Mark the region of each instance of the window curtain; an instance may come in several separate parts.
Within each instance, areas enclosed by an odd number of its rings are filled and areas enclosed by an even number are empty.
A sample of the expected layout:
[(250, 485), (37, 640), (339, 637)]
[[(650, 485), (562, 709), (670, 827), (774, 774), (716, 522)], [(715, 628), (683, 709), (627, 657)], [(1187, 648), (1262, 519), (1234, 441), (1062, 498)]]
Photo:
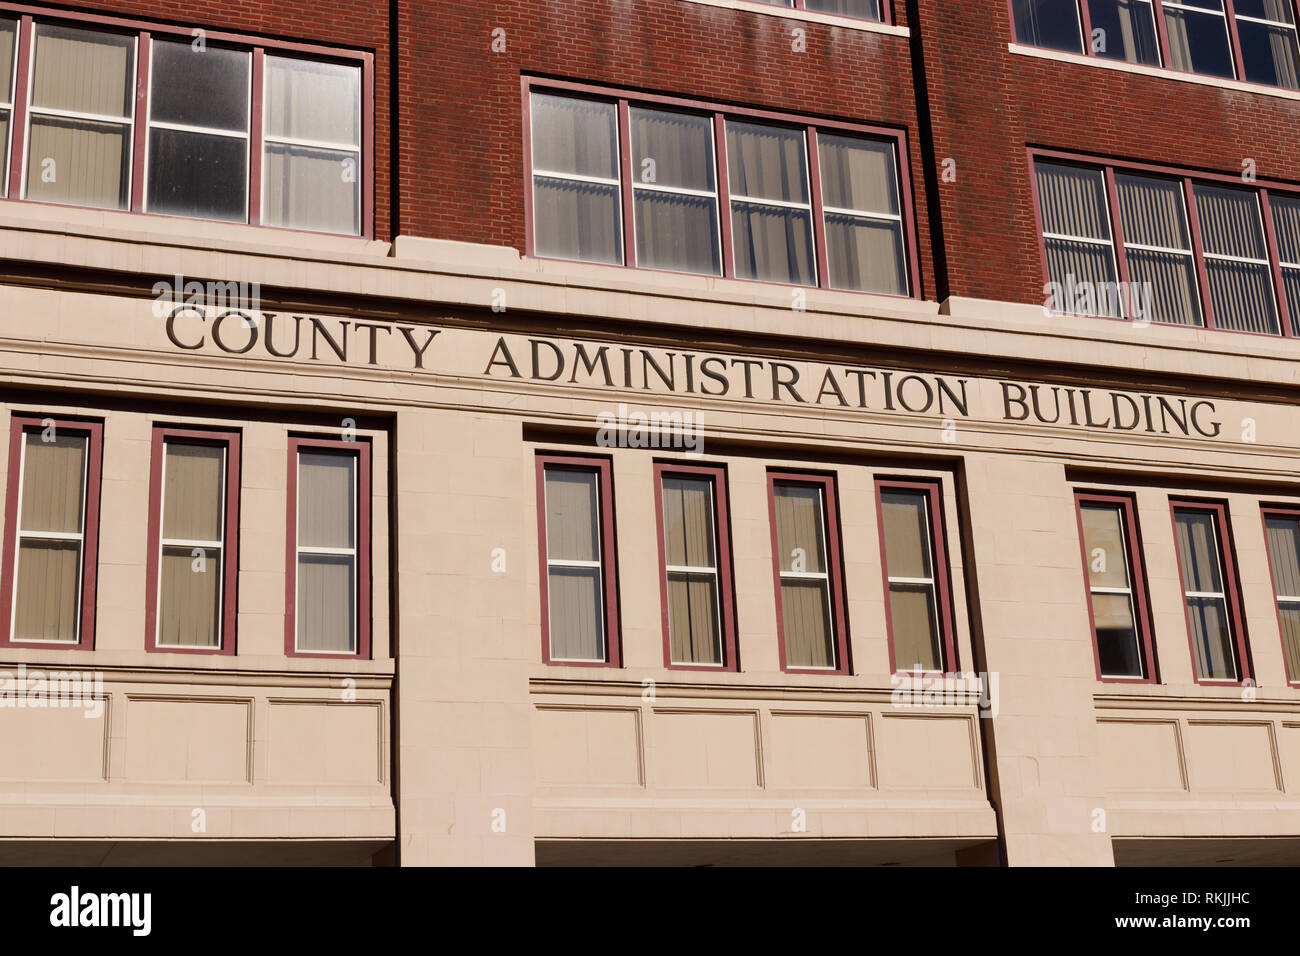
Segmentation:
[(531, 101), (532, 141), (534, 168), (534, 244), (539, 255), (608, 263), (622, 263), (620, 188), (612, 184), (594, 183), (565, 178), (564, 174), (615, 180), (619, 178), (616, 109), (612, 103), (535, 93)]
[[(302, 451), (299, 456), (298, 491), (298, 599), (296, 608), (299, 649), (333, 651), (355, 651), (356, 530), (355, 495), (357, 458), (350, 454), (333, 454)], [(310, 553), (313, 548), (354, 550), (352, 554), (332, 554)]]
[[(1096, 169), (1041, 162), (1035, 165), (1043, 232), (1055, 237), (1044, 236), (1050, 278), (1061, 286), (1067, 296), (1069, 290), (1088, 283), (1093, 291), (1093, 312), (1104, 308), (1103, 314), (1119, 315), (1117, 297), (1097, 294), (1116, 281), (1116, 270), (1103, 171)], [(1076, 303), (1068, 301), (1063, 303), (1066, 313), (1076, 313)], [(1105, 245), (1063, 237), (1103, 240)], [(1087, 310), (1086, 302), (1079, 302), (1077, 307)]]
[(1300, 601), (1280, 599), (1285, 596), (1292, 598), (1300, 597), (1300, 521), (1293, 518), (1271, 516), (1266, 519), (1267, 541), (1270, 555), (1275, 593), (1279, 597), (1279, 613), (1287, 672), (1291, 679), (1300, 679)]
[[(890, 617), (896, 667), (901, 670), (941, 670), (943, 665), (932, 571), (931, 543), (927, 531), (928, 502), (926, 494), (891, 491), (881, 493), (882, 532), (885, 542), (886, 569), (889, 580)], [(895, 581), (896, 578), (927, 579), (931, 581)]]
[(110, 208), (125, 208), (129, 198), (130, 122), (116, 123), (42, 115), (39, 111), (42, 107), (78, 113), (130, 118), (134, 88), (134, 40), (127, 36), (41, 24), (37, 25), (32, 84), (32, 114), (28, 154), (27, 197), (35, 200)]
[(1076, 53), (1082, 52), (1081, 33), (1077, 4), (1077, 0), (1012, 0), (1017, 40), (1024, 44)]
[(805, 6), (809, 10), (865, 19), (880, 22), (882, 18), (880, 6), (880, 0), (805, 0)]
[(804, 132), (759, 124), (727, 122), (727, 145), (735, 269), (739, 277), (806, 285), (815, 284), (814, 254), (810, 210), (765, 204), (761, 200), (805, 204), (809, 202)]
[[(1252, 192), (1196, 184), (1194, 188), (1216, 326), (1233, 330), (1277, 334), (1279, 329), (1257, 195)], [(1216, 256), (1227, 256), (1256, 260), (1252, 262), (1223, 259)]]
[[(221, 447), (167, 442), (164, 473), (161, 570), (158, 644), (213, 647), (221, 645), (218, 627), (224, 559), (223, 535), (224, 451)], [(194, 554), (195, 549), (201, 551), (201, 562)]]
[[(16, 21), (0, 19), (0, 104), (9, 104), (9, 106), (0, 105), (0, 144), (8, 144), (12, 111), (10, 107), (13, 99), (13, 73), (16, 31)], [(0, 197), (6, 194), (8, 181), (8, 167), (5, 159), (0, 158)], [(7, 149), (0, 149), (0, 157), (7, 154)]]
[[(1166, 30), (1170, 51), (1172, 67), (1179, 70), (1231, 79), (1236, 75), (1229, 43), (1226, 17), (1220, 13), (1203, 12), (1199, 10), (1166, 6), (1164, 10)], [(1203, 5), (1212, 10), (1223, 11), (1222, 0), (1203, 0)]]
[(599, 529), (598, 475), (593, 472), (547, 468), (545, 482), (546, 526), (548, 565), (548, 597), (550, 652), (553, 658), (575, 660), (601, 660), (605, 659), (604, 644), (603, 597), (600, 592), (601, 572), (599, 568), (567, 567), (549, 562), (592, 562), (600, 560)]
[[(1300, 88), (1300, 52), (1297, 48), (1297, 38), (1291, 6), (1292, 0), (1251, 0), (1236, 4), (1237, 25), (1246, 77), (1250, 81), (1294, 89)], [(1253, 17), (1274, 21), (1273, 24), (1258, 23), (1241, 17)]]
[[(1102, 674), (1108, 676), (1141, 677), (1143, 673), (1132, 595), (1122, 511), (1118, 506), (1087, 505), (1080, 509), (1095, 630)], [(1093, 591), (1094, 588), (1126, 589), (1130, 593), (1122, 594)]]
[[(1153, 320), (1172, 324), (1203, 325), (1195, 263), (1187, 227), (1182, 186), (1179, 182), (1117, 173), (1116, 182), (1132, 296), (1143, 297), (1150, 290)], [(1161, 249), (1143, 249), (1135, 246), (1153, 246)], [(1182, 250), (1181, 254), (1162, 250)]]
[(1151, 0), (1089, 0), (1089, 13), (1094, 36), (1100, 29), (1101, 47), (1095, 51), (1098, 55), (1107, 58), (1151, 65), (1160, 65), (1160, 55)]
[(1269, 201), (1282, 268), (1283, 281), (1290, 314), (1293, 334), (1300, 335), (1300, 199), (1270, 193)]
[(38, 431), (24, 435), (23, 491), (19, 521), (19, 537), (17, 577), (14, 595), (14, 636), (18, 640), (76, 642), (82, 540), (41, 539), (40, 532), (82, 533), (84, 499), (84, 474), (89, 441), (83, 436), (57, 435), (47, 443)]
[[(849, 215), (842, 212), (825, 212), (825, 229), (830, 283), (835, 288), (905, 295), (908, 289), (901, 222)], [(826, 135), (820, 135), (818, 145), (824, 207), (832, 209), (891, 215), (898, 215), (899, 207), (895, 151), (890, 143)]]
[(667, 189), (688, 189), (716, 194), (711, 197), (640, 188), (635, 191), (638, 264), (648, 267), (715, 275), (720, 274), (719, 231), (711, 119), (695, 115), (633, 108), (630, 117), (634, 185), (651, 184)]
[[(1236, 674), (1226, 597), (1184, 596), (1192, 633), (1197, 676), (1202, 679), (1234, 679)], [(1189, 595), (1193, 592), (1224, 593), (1213, 516), (1207, 513), (1176, 511), (1176, 542), (1181, 566), (1184, 591)]]
[(719, 664), (723, 663), (718, 610), (718, 583), (714, 531), (714, 489), (711, 480), (680, 477), (664, 477), (662, 487), (666, 563), (670, 566), (715, 569), (707, 572), (668, 571), (667, 576), (669, 599), (671, 660), (682, 663)]
[[(781, 579), (782, 612), (787, 664), (791, 666), (833, 668), (836, 664), (828, 580), (789, 578)], [(774, 500), (779, 566), (782, 572), (801, 571), (812, 573), (825, 573), (829, 570), (824, 563), (825, 539), (825, 522), (821, 488), (814, 486), (784, 483), (775, 483)], [(796, 568), (796, 548), (800, 551), (800, 566)]]

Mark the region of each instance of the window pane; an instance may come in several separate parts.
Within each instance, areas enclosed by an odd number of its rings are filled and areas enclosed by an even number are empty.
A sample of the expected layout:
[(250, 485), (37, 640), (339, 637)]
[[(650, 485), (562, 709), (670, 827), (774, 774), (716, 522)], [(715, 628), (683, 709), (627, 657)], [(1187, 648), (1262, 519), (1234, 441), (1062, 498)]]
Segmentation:
[(1239, 17), (1250, 17), (1269, 20), (1284, 23), (1294, 23), (1291, 7), (1292, 0), (1234, 0), (1234, 9)]
[(712, 121), (708, 117), (657, 110), (631, 108), (629, 114), (633, 160), (634, 182), (712, 192), (716, 188), (712, 140)]
[(1102, 240), (1112, 240), (1104, 175), (1100, 169), (1071, 166), (1040, 162), (1036, 164), (1036, 175), (1043, 229), (1046, 233)]
[(539, 255), (586, 261), (621, 264), (623, 260), (622, 249), (620, 195), (618, 186), (595, 184), (538, 176), (535, 180), (534, 205), (535, 248)]
[[(1134, 297), (1151, 298), (1152, 320), (1174, 324), (1203, 325), (1195, 266), (1186, 219), (1182, 184), (1176, 181), (1125, 174), (1115, 174), (1124, 242)], [(1138, 245), (1161, 247), (1157, 249), (1138, 249)], [(1182, 255), (1169, 250), (1181, 250)]]
[[(1171, 65), (1174, 69), (1233, 79), (1235, 72), (1229, 45), (1226, 18), (1220, 14), (1171, 7), (1164, 7), (1166, 28), (1171, 57)], [(1221, 0), (1219, 2), (1205, 5), (1221, 10)]]
[(126, 125), (54, 118), (32, 114), (27, 164), (26, 197), (33, 200), (105, 208), (126, 209), (128, 204), (130, 127)]
[(786, 647), (786, 664), (790, 667), (834, 668), (836, 664), (832, 625), (830, 619), (830, 608), (826, 582), (815, 580), (783, 580), (781, 584), (781, 598), (783, 631)]
[(1267, 253), (1256, 193), (1198, 184), (1194, 187), (1216, 325), (1229, 329), (1277, 334), (1278, 328), (1270, 268), (1265, 262), (1249, 263), (1210, 258), (1216, 255), (1265, 260)]
[(711, 574), (693, 574), (669, 572), (667, 576), (669, 612), (670, 652), (672, 662), (719, 665), (723, 663), (718, 617), (717, 578)]
[(23, 540), (18, 549), (17, 579), (14, 594), (14, 640), (77, 642), (78, 608), (81, 544), (77, 541), (55, 541)]
[(1256, 194), (1248, 191), (1197, 184), (1194, 188), (1204, 250), (1208, 254), (1215, 254), (1257, 259), (1266, 259), (1266, 248)]
[(881, 495), (881, 510), (888, 576), (892, 578), (920, 578), (927, 579), (932, 577), (932, 559), (928, 523), (928, 494), (899, 491), (883, 491)]
[(808, 211), (732, 201), (733, 251), (735, 270), (737, 277), (800, 285), (815, 285), (814, 255), (811, 217)]
[(264, 108), (267, 136), (312, 141), (318, 144), (360, 146), (360, 120), (361, 72), (360, 67), (267, 55), (264, 61)]
[(190, 444), (168, 440), (166, 447), (162, 529), (162, 538), (189, 541), (219, 541), (223, 539), (222, 529), (224, 449), (218, 446)]
[(1278, 334), (1278, 324), (1273, 295), (1272, 278), (1269, 267), (1264, 264), (1255, 264), (1209, 259), (1206, 265), (1216, 324), (1220, 328), (1269, 334)]
[(1182, 186), (1177, 181), (1118, 173), (1115, 177), (1125, 244), (1148, 245), (1190, 251), (1191, 247), (1187, 229)]
[(814, 485), (776, 482), (773, 491), (779, 565), (781, 571), (797, 571), (820, 573), (828, 571), (823, 558), (826, 547), (822, 488)]
[(710, 478), (666, 477), (662, 481), (663, 517), (666, 561), (669, 566), (715, 568), (714, 506), (714, 487)]
[(799, 203), (808, 203), (808, 188), (804, 130), (728, 121), (726, 125), (730, 192), (731, 196)]
[(1281, 261), (1300, 267), (1300, 198), (1270, 194), (1269, 201)]
[(835, 288), (895, 295), (906, 295), (908, 291), (901, 224), (827, 213), (825, 217), (826, 243), (830, 285)]
[(824, 207), (895, 215), (899, 214), (897, 177), (894, 145), (890, 143), (822, 134), (817, 138)]
[(1218, 598), (1188, 598), (1186, 602), (1191, 626), (1197, 677), (1201, 679), (1218, 680), (1231, 680), (1236, 678), (1236, 668), (1225, 600)]
[(881, 15), (880, 0), (805, 0), (805, 5), (808, 10), (860, 18), (879, 22), (883, 19)]
[(1108, 58), (1150, 65), (1160, 65), (1160, 53), (1151, 0), (1089, 0), (1089, 10), (1093, 36), (1092, 49), (1097, 55)]
[(604, 640), (603, 602), (600, 590), (600, 569), (551, 567), (548, 572), (548, 597), (550, 654), (552, 659), (595, 661), (605, 661)]
[[(648, 267), (714, 275), (721, 274), (716, 196), (697, 196), (640, 188), (635, 193), (638, 264)], [(716, 193), (711, 119), (690, 114), (635, 108), (629, 111), (633, 159), (635, 185)]]
[(296, 615), (297, 645), (298, 650), (337, 652), (356, 652), (355, 629), (356, 604), (355, 599), (356, 575), (355, 559), (350, 556), (303, 555), (298, 558)]
[(134, 61), (135, 37), (47, 24), (37, 24), (31, 100), (33, 106), (111, 117), (131, 117), (134, 89)]
[(942, 656), (935, 612), (933, 588), (929, 585), (891, 583), (889, 587), (891, 635), (893, 640), (896, 669), (900, 671), (924, 670), (937, 671), (942, 669)]
[(1013, 7), (1017, 40), (1024, 44), (1077, 53), (1082, 52), (1081, 33), (1078, 15), (1077, 0), (1013, 0)]
[(360, 232), (360, 162), (356, 153), (266, 142), (264, 154), (262, 223), (269, 225), (315, 231), (355, 235)]
[(246, 139), (176, 130), (155, 128), (149, 132), (149, 158), (148, 207), (150, 212), (231, 221), (245, 221), (247, 217), (247, 165), (248, 143)]
[(17, 34), (17, 21), (6, 19), (0, 19), (0, 102), (12, 104), (13, 85), (15, 62), (15, 41)]
[(545, 94), (533, 94), (531, 101), (533, 168), (538, 171), (557, 172), (608, 179), (619, 179), (616, 110), (612, 103)]
[(21, 517), (19, 527), (22, 531), (81, 533), (86, 458), (88, 439), (83, 435), (58, 434), (56, 430), (50, 441), (45, 441), (42, 432), (28, 432), (24, 434), (25, 450), (23, 468)]
[(1091, 597), (1100, 669), (1103, 676), (1140, 678), (1144, 677), (1137, 631), (1134, 621), (1131, 594), (1093, 593)]
[(716, 275), (721, 274), (717, 199), (673, 193), (637, 190), (635, 203), (637, 259), (640, 266), (683, 272)]
[(1279, 598), (1286, 597), (1300, 598), (1300, 519), (1268, 515), (1266, 519), (1266, 534), (1275, 593)]
[(1290, 681), (1300, 680), (1300, 603), (1289, 603), (1279, 607), (1279, 614), (1283, 640), (1285, 662)]
[(1252, 22), (1239, 17), (1237, 23), (1246, 79), (1253, 82), (1294, 89), (1300, 88), (1300, 51), (1297, 47), (1296, 29), (1291, 26), (1280, 26)]
[(354, 454), (300, 451), (298, 481), (298, 547), (303, 548), (353, 548), (355, 544), (355, 499), (357, 458)]
[(600, 560), (598, 478), (595, 472), (553, 468), (546, 468), (545, 487), (547, 553), (550, 560), (595, 561)]
[(1215, 516), (1209, 513), (1194, 511), (1177, 511), (1175, 515), (1177, 544), (1183, 582), (1184, 592), (1200, 592), (1223, 593)]
[(249, 100), (249, 53), (208, 46), (200, 52), (189, 43), (154, 39), (152, 46), (152, 58), (149, 107), (151, 120), (156, 121), (242, 132), (248, 132)]
[(0, 196), (5, 195), (8, 187), (9, 169), (7, 158), (10, 127), (10, 112), (6, 110), (0, 110)]
[(197, 558), (190, 547), (168, 547), (162, 550), (161, 569), (158, 644), (199, 647), (219, 647), (218, 622), (223, 560), (221, 550), (209, 549)]
[(1085, 505), (1080, 510), (1088, 565), (1089, 587), (1128, 588), (1130, 584), (1128, 565), (1128, 550), (1123, 523), (1123, 512), (1121, 506)]

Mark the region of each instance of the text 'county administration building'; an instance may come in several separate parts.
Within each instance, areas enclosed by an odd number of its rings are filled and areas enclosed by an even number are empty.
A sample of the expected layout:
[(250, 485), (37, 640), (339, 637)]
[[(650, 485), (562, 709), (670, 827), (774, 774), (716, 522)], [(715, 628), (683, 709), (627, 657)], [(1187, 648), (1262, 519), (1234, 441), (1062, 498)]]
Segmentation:
[(86, 0), (59, 6), (0, 0), (0, 824), (0, 863), (1130, 865), (1300, 863), (1300, 64), (1295, 0), (502, 0), (492, 3)]

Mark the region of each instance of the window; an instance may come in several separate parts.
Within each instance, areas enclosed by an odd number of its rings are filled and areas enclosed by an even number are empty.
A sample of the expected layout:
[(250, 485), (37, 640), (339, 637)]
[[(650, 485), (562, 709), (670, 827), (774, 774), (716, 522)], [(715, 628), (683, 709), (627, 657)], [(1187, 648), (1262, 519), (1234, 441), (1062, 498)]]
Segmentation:
[(1227, 185), (1230, 176), (1198, 179), (1172, 171), (1161, 171), (1144, 166), (1093, 166), (1050, 151), (1032, 151), (1047, 279), (1065, 291), (1058, 310), (1066, 314), (1143, 318), (1160, 323), (1289, 336), (1296, 334), (1294, 306), (1300, 302), (1300, 197), (1266, 188), (1239, 188)]
[(884, 22), (887, 9), (882, 9), (882, 0), (755, 0), (755, 2), (790, 8), (794, 8), (879, 22)]
[(240, 444), (238, 433), (156, 426), (153, 437), (150, 504), (148, 584), (146, 624), (149, 650), (235, 653), (237, 556)]
[(530, 173), (530, 255), (901, 296), (915, 294), (916, 270), (901, 133), (830, 123), (811, 125), (781, 114), (726, 115), (699, 103), (661, 97), (642, 102), (603, 95), (601, 90), (565, 83), (563, 91), (539, 84), (527, 93)]
[(1144, 681), (1154, 679), (1154, 653), (1147, 606), (1145, 579), (1141, 563), (1133, 499), (1120, 495), (1077, 493), (1076, 501), (1098, 676), (1100, 680)]
[(1297, 40), (1294, 0), (1199, 0), (1011, 0), (1017, 40), (1028, 45), (1154, 66), (1166, 65), (1174, 70), (1300, 90), (1300, 45)]
[(835, 485), (832, 477), (769, 472), (768, 478), (778, 630), (782, 669), (848, 673), (847, 629), (841, 573), (840, 546)]
[(667, 666), (737, 670), (730, 561), (729, 529), (726, 510), (725, 471), (722, 467), (655, 464), (655, 476), (659, 529), (662, 601), (664, 609), (665, 662)]
[(1222, 504), (1174, 501), (1172, 505), (1176, 547), (1183, 589), (1196, 682), (1237, 682), (1250, 676), (1243, 623), (1229, 541), (1226, 509)]
[(541, 575), (543, 659), (547, 663), (619, 666), (617, 597), (614, 563), (611, 463), (606, 459), (543, 455), (538, 457), (539, 541), (541, 552)]
[(1287, 676), (1290, 683), (1300, 682), (1300, 510), (1265, 507), (1262, 512), (1283, 648)]
[(291, 438), (289, 445), (288, 607), (286, 617), (286, 653), (296, 655), (369, 657), (370, 617), (370, 447), (368, 441), (350, 442), (310, 438)]
[(904, 479), (877, 480), (876, 489), (891, 666), (894, 672), (945, 672), (956, 668), (956, 658), (939, 485), (933, 482)]
[(12, 422), (0, 606), (4, 622), (3, 643), (10, 645), (91, 648), (93, 644), (102, 434), (102, 423), (16, 416)]
[(370, 234), (371, 186), (363, 160), (372, 55), (325, 52), (292, 44), (258, 44), (210, 31), (199, 45), (191, 29), (141, 24), (119, 18), (98, 17), (92, 26), (62, 14), (0, 18), (0, 126), (7, 174), (0, 190), (13, 198), (354, 235)]

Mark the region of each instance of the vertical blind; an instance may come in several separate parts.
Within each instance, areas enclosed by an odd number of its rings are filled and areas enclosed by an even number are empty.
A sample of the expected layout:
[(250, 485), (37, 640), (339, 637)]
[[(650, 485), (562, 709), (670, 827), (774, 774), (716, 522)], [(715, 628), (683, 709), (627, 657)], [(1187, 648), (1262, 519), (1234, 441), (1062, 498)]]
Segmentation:
[(356, 453), (315, 449), (299, 451), (298, 474), (296, 647), (300, 650), (324, 652), (353, 653), (357, 651), (357, 560), (356, 497), (358, 460)]
[(924, 492), (886, 490), (881, 493), (882, 530), (889, 593), (891, 633), (897, 670), (942, 671), (944, 661), (938, 617), (939, 612), (935, 578), (928, 495)]
[(1275, 193), (1270, 195), (1269, 203), (1275, 229), (1284, 287), (1290, 315), (1293, 334), (1300, 335), (1300, 198), (1281, 196)]
[(804, 130), (762, 124), (727, 121), (726, 128), (734, 264), (738, 277), (803, 285), (817, 284)]
[(894, 148), (893, 143), (822, 134), (818, 136), (818, 148), (825, 222), (825, 236), (830, 283), (835, 288), (899, 295), (907, 295), (908, 287)]
[(714, 665), (724, 664), (720, 614), (719, 568), (717, 564), (715, 494), (714, 482), (707, 478), (665, 475), (662, 479), (661, 492), (669, 618), (670, 655), (672, 662)]
[(22, 485), (17, 540), (18, 544), (13, 633), (13, 640), (76, 643), (79, 638), (79, 609), (84, 547), (85, 479), (89, 441), (85, 435), (31, 431), (23, 435)]
[[(1099, 169), (1052, 163), (1038, 162), (1035, 168), (1048, 269), (1051, 280), (1068, 289), (1086, 283), (1095, 288), (1103, 288), (1117, 281), (1115, 255), (1103, 172)], [(1101, 314), (1120, 316), (1118, 297), (1097, 297), (1096, 305)], [(1066, 303), (1067, 310), (1073, 311), (1074, 303)]]
[(539, 255), (606, 263), (623, 262), (616, 107), (611, 103), (538, 93), (531, 97), (531, 117), (534, 188), (535, 247)]
[(157, 642), (158, 646), (219, 647), (221, 643), (221, 604), (225, 569), (224, 514), (225, 492), (225, 447), (168, 440), (165, 444), (161, 531), (161, 556)]
[(1185, 325), (1203, 325), (1194, 256), (1186, 216), (1183, 189), (1179, 181), (1121, 173), (1115, 176), (1120, 209), (1124, 245), (1130, 280), (1135, 286), (1135, 295), (1144, 295), (1150, 289), (1153, 321)]
[(1279, 328), (1271, 274), (1257, 193), (1196, 183), (1194, 190), (1216, 327), (1277, 335)]
[(1215, 517), (1212, 512), (1178, 509), (1175, 513), (1176, 540), (1188, 617), (1191, 629), (1197, 678), (1204, 680), (1235, 680), (1237, 675), (1232, 629), (1221, 567), (1221, 556)]
[(1287, 673), (1292, 681), (1300, 680), (1300, 519), (1288, 516), (1268, 515), (1266, 519), (1266, 536), (1279, 615)]
[(637, 263), (646, 267), (716, 275), (721, 273), (721, 259), (712, 121), (706, 116), (632, 107), (629, 112), (635, 204)]
[(782, 621), (787, 667), (836, 668), (836, 654), (829, 561), (827, 557), (826, 518), (822, 487), (818, 485), (774, 481), (773, 489), (781, 596)]
[(12, 118), (14, 74), (17, 31), (17, 21), (10, 19), (0, 19), (0, 158), (0, 189), (0, 196), (5, 195), (8, 185), (7, 149), (4, 144), (8, 144)]
[(1143, 656), (1136, 622), (1137, 618), (1123, 507), (1117, 504), (1085, 504), (1079, 509), (1084, 539), (1085, 555), (1100, 669), (1104, 677), (1140, 678), (1144, 676)]
[(546, 543), (550, 654), (551, 660), (605, 661), (605, 616), (600, 528), (599, 473), (593, 470), (547, 467), (545, 473)]

